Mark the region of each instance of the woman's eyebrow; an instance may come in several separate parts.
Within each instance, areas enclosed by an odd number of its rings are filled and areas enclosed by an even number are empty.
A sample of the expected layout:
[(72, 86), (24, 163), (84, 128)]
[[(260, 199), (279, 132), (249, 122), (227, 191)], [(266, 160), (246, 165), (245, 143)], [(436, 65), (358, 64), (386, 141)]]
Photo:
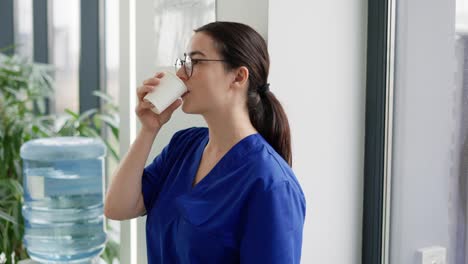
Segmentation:
[(188, 54), (189, 56), (190, 57), (191, 57), (195, 55), (199, 55), (205, 57), (206, 57), (204, 53), (200, 51), (194, 50), (196, 51), (192, 51)]

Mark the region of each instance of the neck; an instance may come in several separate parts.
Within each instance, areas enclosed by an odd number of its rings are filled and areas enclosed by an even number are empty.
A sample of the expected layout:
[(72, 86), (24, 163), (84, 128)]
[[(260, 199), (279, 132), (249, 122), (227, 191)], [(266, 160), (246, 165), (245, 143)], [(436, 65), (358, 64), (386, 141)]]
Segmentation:
[(205, 149), (205, 152), (212, 153), (213, 155), (226, 153), (233, 146), (238, 142), (249, 135), (257, 133), (250, 120), (247, 110), (246, 109), (242, 111), (236, 110), (223, 113), (213, 113), (204, 115), (205, 120), (208, 125), (209, 133), (209, 141)]

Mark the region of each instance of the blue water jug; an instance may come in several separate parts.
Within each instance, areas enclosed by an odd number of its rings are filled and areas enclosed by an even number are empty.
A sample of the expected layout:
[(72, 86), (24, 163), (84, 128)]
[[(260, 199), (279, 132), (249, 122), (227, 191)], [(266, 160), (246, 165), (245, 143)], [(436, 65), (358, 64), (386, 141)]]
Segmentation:
[(21, 148), (21, 156), (23, 160), (23, 175), (24, 203), (22, 211), (25, 225), (24, 244), (31, 258), (37, 262), (46, 263), (92, 263), (104, 250), (107, 238), (104, 225), (103, 206), (103, 197), (104, 159), (106, 152), (105, 145), (99, 140), (94, 138), (74, 137), (56, 137), (32, 140), (25, 143)]

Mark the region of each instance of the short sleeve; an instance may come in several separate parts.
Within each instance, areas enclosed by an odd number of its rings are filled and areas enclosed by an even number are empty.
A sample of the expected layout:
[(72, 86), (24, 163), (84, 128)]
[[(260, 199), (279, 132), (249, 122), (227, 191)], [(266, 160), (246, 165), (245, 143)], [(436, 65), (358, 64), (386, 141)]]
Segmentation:
[(142, 179), (142, 191), (144, 202), (145, 207), (147, 212), (152, 208), (153, 202), (160, 192), (167, 175), (164, 166), (169, 146), (168, 144), (157, 157), (153, 161), (153, 162), (144, 169)]
[(276, 185), (268, 190), (261, 190), (254, 193), (248, 202), (248, 206), (246, 219), (241, 239), (240, 252), (241, 263), (282, 263), (299, 264), (301, 255), (303, 226), (305, 217), (305, 200), (302, 194), (293, 189), (289, 183), (285, 181)]
[(149, 212), (153, 206), (154, 202), (159, 195), (166, 179), (167, 179), (168, 169), (171, 165), (170, 154), (176, 150), (177, 139), (180, 135), (181, 131), (174, 134), (169, 143), (169, 144), (164, 147), (160, 154), (155, 157), (151, 164), (144, 168), (143, 172), (142, 181), (142, 191), (144, 202), (145, 207), (147, 212)]

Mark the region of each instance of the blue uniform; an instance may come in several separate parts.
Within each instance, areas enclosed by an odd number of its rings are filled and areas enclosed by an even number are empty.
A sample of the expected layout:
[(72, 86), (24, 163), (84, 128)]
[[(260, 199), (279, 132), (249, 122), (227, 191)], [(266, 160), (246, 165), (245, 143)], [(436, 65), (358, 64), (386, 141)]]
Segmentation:
[(205, 147), (209, 140), (208, 127), (194, 127), (176, 132), (170, 142), (144, 171), (142, 181), (142, 189), (147, 215), (146, 228), (148, 263), (152, 264), (157, 263), (169, 264), (176, 263), (206, 264), (217, 263), (271, 263), (291, 264), (300, 263), (303, 227), (305, 216), (305, 198), (301, 188), (292, 170), (284, 160), (266, 141), (259, 133), (247, 136), (232, 147), (206, 176), (192, 188), (193, 183)]

